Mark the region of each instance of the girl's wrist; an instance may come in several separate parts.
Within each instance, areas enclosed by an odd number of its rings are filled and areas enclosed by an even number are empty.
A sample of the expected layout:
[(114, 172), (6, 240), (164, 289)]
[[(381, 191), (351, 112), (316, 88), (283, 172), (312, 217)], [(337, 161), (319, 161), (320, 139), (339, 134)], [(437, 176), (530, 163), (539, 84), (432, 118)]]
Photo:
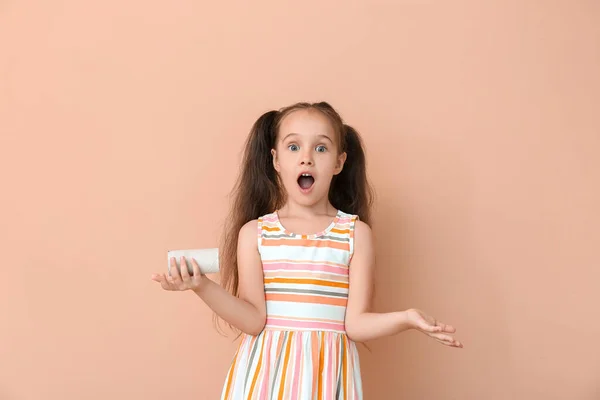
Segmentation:
[(407, 329), (415, 329), (416, 327), (415, 322), (412, 320), (411, 315), (412, 314), (414, 309), (413, 308), (409, 308), (403, 312), (404, 316), (405, 322)]
[(193, 292), (200, 296), (204, 291), (206, 287), (210, 284), (210, 279), (204, 275), (201, 275), (199, 280), (197, 284), (191, 288)]
[(396, 328), (394, 334), (400, 333), (409, 329), (413, 328), (413, 324), (411, 322), (409, 318), (409, 313), (406, 311), (399, 311), (394, 313), (396, 318)]

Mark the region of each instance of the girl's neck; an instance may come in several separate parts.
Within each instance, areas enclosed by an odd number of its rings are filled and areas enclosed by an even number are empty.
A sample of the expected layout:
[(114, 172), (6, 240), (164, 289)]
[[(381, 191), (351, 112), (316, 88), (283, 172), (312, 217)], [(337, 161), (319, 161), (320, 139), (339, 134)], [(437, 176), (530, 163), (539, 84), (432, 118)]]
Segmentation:
[(335, 216), (338, 210), (326, 199), (325, 201), (309, 206), (300, 205), (296, 203), (288, 201), (278, 211), (279, 216), (303, 218), (311, 218), (317, 216)]

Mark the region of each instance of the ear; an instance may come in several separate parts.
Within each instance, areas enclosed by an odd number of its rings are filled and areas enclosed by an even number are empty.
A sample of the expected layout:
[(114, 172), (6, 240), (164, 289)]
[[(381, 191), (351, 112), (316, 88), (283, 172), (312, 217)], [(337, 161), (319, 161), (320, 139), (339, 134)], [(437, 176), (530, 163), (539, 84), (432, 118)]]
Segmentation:
[(343, 169), (343, 167), (347, 158), (347, 154), (345, 151), (338, 156), (336, 164), (334, 170), (334, 175), (338, 175)]
[(274, 169), (278, 172), (280, 172), (280, 167), (277, 156), (277, 153), (275, 149), (271, 149), (271, 153), (273, 157), (273, 163)]

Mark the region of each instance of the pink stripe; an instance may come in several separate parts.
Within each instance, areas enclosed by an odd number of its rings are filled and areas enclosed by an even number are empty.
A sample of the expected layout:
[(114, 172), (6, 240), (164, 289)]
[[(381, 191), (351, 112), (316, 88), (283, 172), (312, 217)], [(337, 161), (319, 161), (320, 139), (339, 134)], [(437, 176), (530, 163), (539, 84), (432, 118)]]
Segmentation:
[[(264, 378), (269, 376), (270, 357), (271, 343), (272, 335), (267, 335), (267, 342), (264, 346), (262, 350), (264, 352), (263, 356), (265, 357), (263, 363), (264, 368), (261, 372), (262, 384), (261, 392), (260, 395), (266, 397), (268, 392), (268, 379)], [(263, 366), (258, 366), (259, 369)]]
[(266, 325), (274, 327), (301, 328), (312, 329), (333, 330), (343, 332), (345, 331), (345, 324), (310, 321), (298, 321), (267, 318)]
[(298, 392), (299, 383), (299, 377), (302, 372), (300, 369), (300, 362), (302, 351), (301, 344), (303, 335), (297, 334), (294, 338), (296, 342), (295, 361), (294, 379), (292, 385), (291, 392), (295, 396), (292, 398), (297, 398), (299, 391)]
[(263, 262), (263, 269), (268, 271), (271, 270), (283, 269), (293, 271), (298, 270), (321, 271), (337, 274), (348, 275), (349, 273), (348, 268), (327, 265), (313, 264), (303, 264), (281, 263), (273, 263)]

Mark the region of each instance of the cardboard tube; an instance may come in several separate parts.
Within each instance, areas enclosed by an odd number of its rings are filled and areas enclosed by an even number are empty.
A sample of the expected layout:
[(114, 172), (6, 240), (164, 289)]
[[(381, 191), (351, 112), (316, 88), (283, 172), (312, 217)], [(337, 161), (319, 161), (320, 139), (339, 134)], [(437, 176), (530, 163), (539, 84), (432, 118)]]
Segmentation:
[(178, 269), (181, 271), (181, 257), (184, 256), (187, 264), (189, 274), (193, 276), (193, 270), (192, 257), (200, 267), (200, 272), (203, 274), (217, 273), (219, 270), (219, 259), (218, 248), (206, 248), (204, 249), (193, 249), (171, 250), (168, 251), (168, 270), (170, 275), (171, 263), (171, 258), (175, 257)]

